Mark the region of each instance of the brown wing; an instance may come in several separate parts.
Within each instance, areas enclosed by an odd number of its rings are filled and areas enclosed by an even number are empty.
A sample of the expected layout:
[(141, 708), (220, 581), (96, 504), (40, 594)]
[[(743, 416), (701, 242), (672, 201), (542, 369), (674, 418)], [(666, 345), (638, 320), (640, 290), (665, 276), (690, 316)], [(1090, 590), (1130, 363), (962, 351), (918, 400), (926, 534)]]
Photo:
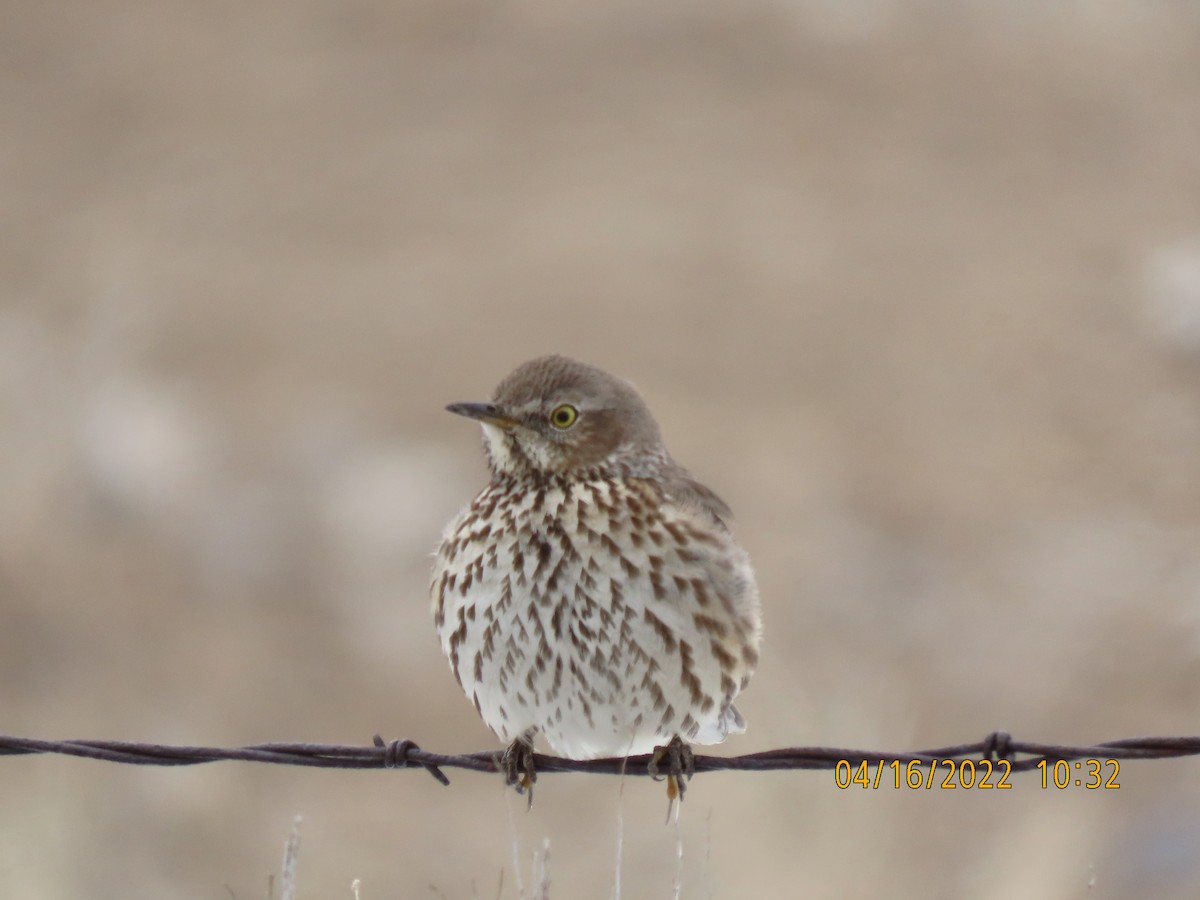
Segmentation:
[(724, 526), (726, 519), (732, 518), (732, 511), (728, 506), (716, 493), (693, 477), (688, 471), (677, 465), (673, 465), (671, 470), (663, 479), (665, 492), (669, 498), (684, 506), (689, 506), (704, 510), (710, 514)]

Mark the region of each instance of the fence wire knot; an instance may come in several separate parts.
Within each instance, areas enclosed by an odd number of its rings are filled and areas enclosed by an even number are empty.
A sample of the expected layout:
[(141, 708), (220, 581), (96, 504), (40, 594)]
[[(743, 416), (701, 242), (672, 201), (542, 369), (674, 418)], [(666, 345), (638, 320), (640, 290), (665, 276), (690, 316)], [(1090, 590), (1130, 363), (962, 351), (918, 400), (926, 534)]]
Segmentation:
[(433, 763), (412, 758), (412, 753), (421, 753), (421, 748), (413, 741), (409, 739), (400, 739), (387, 742), (378, 734), (374, 734), (373, 741), (375, 746), (384, 750), (383, 759), (383, 767), (387, 769), (417, 767), (423, 767), (436, 780), (445, 786), (450, 784), (448, 777)]
[(984, 743), (984, 757), (992, 762), (998, 762), (1002, 760), (1011, 761), (1013, 753), (1012, 748), (1012, 737), (1008, 732), (996, 731), (986, 737)]

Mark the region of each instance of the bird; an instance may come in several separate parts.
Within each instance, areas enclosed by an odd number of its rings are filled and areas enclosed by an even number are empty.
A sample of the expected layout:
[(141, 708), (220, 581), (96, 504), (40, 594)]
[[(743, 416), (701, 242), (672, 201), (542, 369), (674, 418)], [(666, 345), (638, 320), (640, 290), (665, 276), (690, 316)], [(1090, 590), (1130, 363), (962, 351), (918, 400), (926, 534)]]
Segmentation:
[(435, 627), (454, 676), (486, 725), (507, 745), (502, 764), (508, 783), (533, 795), (533, 744), (538, 735), (561, 757), (577, 760), (654, 754), (648, 767), (655, 778), (663, 758), (669, 760), (668, 795), (681, 797), (692, 768), (691, 744), (715, 744), (746, 727), (734, 703), (757, 667), (762, 634), (761, 601), (749, 557), (729, 530), (730, 507), (669, 455), (656, 420), (638, 391), (629, 383), (594, 366), (555, 354), (522, 363), (498, 384), (489, 402), (454, 402), (445, 409), (480, 423), (491, 481), (446, 527), (435, 558), (430, 591)]

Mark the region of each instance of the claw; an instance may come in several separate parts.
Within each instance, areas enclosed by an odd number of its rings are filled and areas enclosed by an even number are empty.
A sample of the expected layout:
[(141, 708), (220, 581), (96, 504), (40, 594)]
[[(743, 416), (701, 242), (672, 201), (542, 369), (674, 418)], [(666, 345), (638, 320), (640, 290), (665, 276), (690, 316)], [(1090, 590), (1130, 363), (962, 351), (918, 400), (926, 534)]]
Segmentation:
[[(648, 773), (653, 780), (658, 781), (667, 780), (668, 807), (667, 821), (670, 822), (676, 799), (682, 804), (686, 790), (687, 782), (695, 773), (694, 754), (689, 746), (676, 734), (667, 745), (655, 747), (652, 757), (647, 766)], [(668, 762), (666, 775), (660, 775), (660, 766), (664, 759)]]
[(518, 794), (527, 795), (528, 799), (527, 808), (531, 808), (533, 800), (533, 789), (537, 779), (532, 742), (528, 737), (523, 736), (514, 740), (504, 752), (499, 761), (499, 766), (505, 777), (505, 784), (514, 787)]

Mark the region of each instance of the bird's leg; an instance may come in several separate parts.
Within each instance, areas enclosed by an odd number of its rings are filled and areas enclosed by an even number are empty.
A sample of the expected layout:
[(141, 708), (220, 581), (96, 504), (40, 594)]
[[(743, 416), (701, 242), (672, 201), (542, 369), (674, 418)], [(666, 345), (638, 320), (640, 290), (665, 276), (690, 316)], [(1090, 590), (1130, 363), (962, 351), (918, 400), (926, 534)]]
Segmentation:
[(528, 807), (531, 808), (533, 800), (533, 788), (537, 777), (534, 759), (533, 744), (533, 733), (531, 732), (520, 736), (512, 741), (500, 759), (500, 766), (505, 777), (506, 784), (515, 788), (518, 794), (528, 794)]
[[(679, 735), (675, 735), (667, 745), (655, 747), (650, 761), (647, 766), (648, 774), (656, 781), (666, 778), (669, 803), (668, 812), (668, 821), (671, 809), (676, 799), (682, 802), (686, 789), (686, 781), (695, 774), (694, 755), (689, 745), (682, 740)], [(664, 759), (667, 761), (667, 772), (665, 776), (660, 775), (660, 766)]]

